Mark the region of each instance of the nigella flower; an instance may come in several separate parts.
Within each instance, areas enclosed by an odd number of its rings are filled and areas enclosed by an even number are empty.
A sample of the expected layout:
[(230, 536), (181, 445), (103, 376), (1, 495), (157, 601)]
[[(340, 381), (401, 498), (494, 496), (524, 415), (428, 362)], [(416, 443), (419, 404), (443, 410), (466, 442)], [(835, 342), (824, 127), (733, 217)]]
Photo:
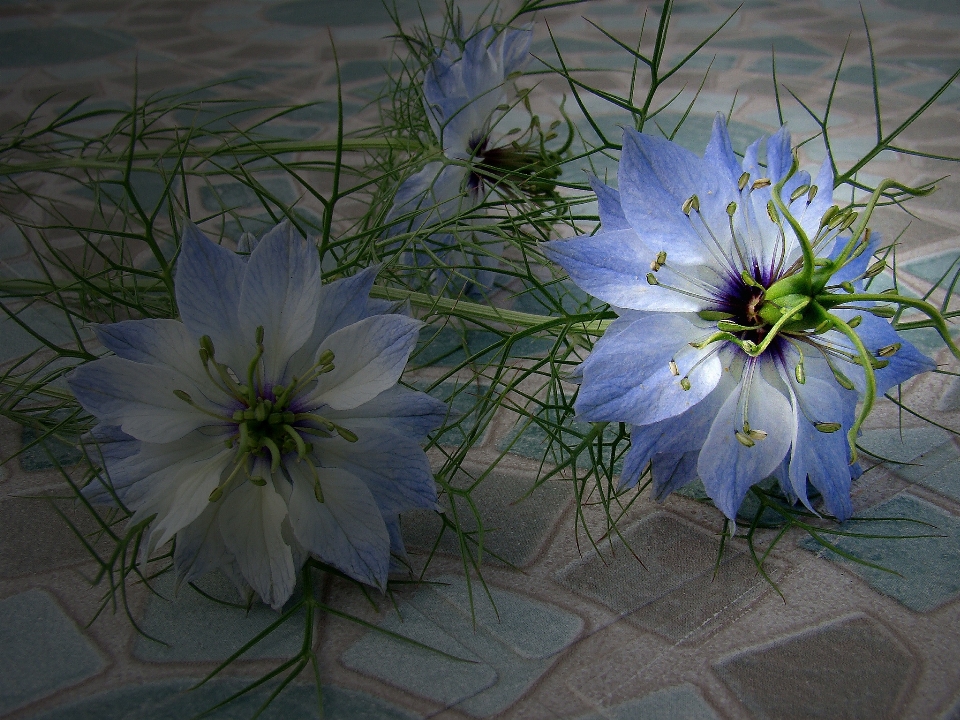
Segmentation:
[(733, 154), (724, 120), (718, 116), (703, 159), (670, 141), (626, 130), (618, 174), (619, 192), (595, 181), (602, 230), (595, 235), (547, 243), (544, 250), (581, 288), (616, 307), (619, 315), (584, 362), (576, 410), (586, 420), (630, 423), (631, 444), (621, 481), (632, 486), (650, 463), (657, 499), (699, 476), (716, 505), (732, 520), (751, 485), (774, 475), (787, 495), (809, 506), (808, 481), (821, 493), (828, 511), (841, 520), (851, 516), (852, 442), (876, 395), (935, 365), (896, 333), (886, 318), (893, 308), (876, 302), (893, 296), (865, 293), (863, 282), (882, 270), (882, 262), (868, 265), (878, 242), (866, 227), (867, 212), (859, 216), (832, 204), (833, 177), (828, 159), (815, 179), (798, 169), (785, 128), (766, 141), (766, 168), (757, 163), (759, 140), (749, 147), (741, 164)]
[[(499, 175), (511, 173), (515, 175), (536, 163), (537, 156), (522, 151), (510, 144), (499, 148), (491, 136), (507, 110), (506, 79), (522, 70), (528, 60), (532, 29), (529, 25), (522, 28), (497, 30), (491, 26), (467, 40), (463, 47), (452, 41), (447, 43), (440, 55), (426, 70), (423, 87), (424, 105), (429, 122), (446, 159), (429, 163), (400, 186), (387, 219), (390, 224), (388, 236), (411, 233), (437, 226), (437, 230), (417, 239), (419, 245), (404, 254), (406, 264), (431, 265), (438, 260), (453, 269), (450, 274), (440, 271), (431, 279), (433, 285), (439, 288), (456, 276), (468, 279), (481, 288), (488, 287), (493, 278), (490, 268), (495, 266), (502, 247), (495, 237), (467, 229), (481, 221), (482, 212), (477, 210)], [(484, 247), (480, 252), (465, 251), (458, 236), (476, 235), (467, 244), (475, 243)], [(449, 226), (457, 223), (462, 227), (458, 230)]]
[(101, 443), (105, 474), (84, 490), (93, 501), (118, 501), (135, 511), (130, 523), (150, 522), (143, 540), (148, 553), (175, 537), (175, 570), (183, 583), (220, 567), (243, 589), (251, 588), (266, 602), (278, 609), (292, 594), (299, 571), (309, 554), (360, 581), (384, 588), (392, 553), (403, 556), (397, 513), (413, 507), (436, 507), (436, 488), (420, 441), (442, 422), (448, 408), (441, 402), (397, 385), (421, 323), (369, 298), (376, 268), (321, 286), (318, 254), (286, 221), (266, 234), (247, 259), (215, 244), (193, 225), (185, 227), (175, 281), (180, 320), (150, 319), (97, 326), (96, 334), (112, 355), (78, 367), (67, 379), (80, 404), (100, 421), (94, 433)]

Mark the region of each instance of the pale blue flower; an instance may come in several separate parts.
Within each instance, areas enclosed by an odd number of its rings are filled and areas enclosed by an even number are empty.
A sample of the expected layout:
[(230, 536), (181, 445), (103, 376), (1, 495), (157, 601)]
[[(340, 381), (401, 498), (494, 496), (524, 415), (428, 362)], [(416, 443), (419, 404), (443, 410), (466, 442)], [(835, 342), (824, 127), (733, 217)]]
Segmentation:
[[(748, 148), (742, 163), (734, 156), (724, 121), (718, 115), (703, 159), (667, 140), (626, 130), (618, 176), (619, 192), (595, 180), (602, 230), (595, 235), (546, 243), (544, 250), (581, 288), (614, 306), (619, 315), (583, 364), (576, 410), (586, 420), (630, 423), (632, 444), (622, 474), (623, 486), (632, 486), (651, 461), (655, 495), (660, 499), (699, 476), (716, 505), (732, 520), (751, 485), (774, 475), (787, 495), (809, 506), (808, 481), (822, 494), (828, 512), (843, 520), (852, 514), (849, 434), (856, 435), (858, 398), (868, 399), (935, 365), (895, 332), (872, 302), (846, 302), (879, 267), (867, 268), (878, 238), (842, 236), (855, 219), (832, 205), (833, 176), (827, 160), (814, 179), (794, 167), (789, 135), (784, 128), (766, 141), (766, 168), (757, 163), (759, 140)], [(852, 341), (829, 317), (848, 322), (870, 355), (868, 374)], [(823, 262), (804, 257), (801, 236)], [(778, 203), (773, 194), (783, 180)]]
[[(427, 230), (404, 256), (405, 263), (413, 265), (435, 265), (435, 257), (453, 269), (448, 273), (441, 270), (428, 280), (434, 288), (441, 288), (454, 277), (467, 278), (480, 287), (488, 287), (494, 278), (490, 269), (496, 265), (503, 245), (492, 236), (470, 228), (483, 222), (483, 211), (477, 209), (485, 200), (497, 169), (521, 167), (533, 158), (519, 158), (512, 147), (497, 147), (492, 135), (507, 111), (507, 78), (522, 70), (528, 60), (532, 26), (497, 31), (491, 26), (467, 40), (462, 49), (456, 42), (448, 42), (439, 56), (426, 70), (423, 87), (423, 101), (428, 120), (447, 160), (431, 162), (401, 184), (388, 217), (388, 236)], [(485, 247), (482, 252), (465, 251), (457, 234)], [(451, 229), (454, 219), (459, 228)]]
[(76, 368), (67, 381), (82, 406), (100, 421), (93, 434), (100, 440), (105, 472), (84, 491), (95, 502), (119, 501), (134, 512), (131, 524), (152, 519), (143, 538), (147, 553), (176, 537), (175, 568), (181, 582), (193, 580), (214, 569), (223, 569), (243, 589), (250, 587), (267, 603), (278, 609), (292, 594), (300, 570), (309, 554), (362, 582), (384, 588), (392, 554), (404, 555), (397, 515), (406, 509), (436, 507), (436, 488), (421, 442), (447, 415), (446, 404), (397, 385), (422, 324), (369, 297), (376, 268), (321, 286), (318, 253), (286, 221), (266, 234), (247, 259), (215, 244), (193, 225), (185, 227), (175, 281), (180, 320), (152, 319), (100, 325), (95, 330), (103, 346), (114, 354)]

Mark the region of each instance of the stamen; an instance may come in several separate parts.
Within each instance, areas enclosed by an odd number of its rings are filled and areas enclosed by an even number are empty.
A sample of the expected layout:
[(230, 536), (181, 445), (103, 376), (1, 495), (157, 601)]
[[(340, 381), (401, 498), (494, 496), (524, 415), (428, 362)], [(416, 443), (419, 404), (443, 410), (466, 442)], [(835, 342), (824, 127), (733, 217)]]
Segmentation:
[(795, 201), (810, 190), (810, 186), (805, 184), (798, 187), (791, 193), (790, 198), (791, 203)]
[(212, 411), (202, 407), (195, 403), (190, 395), (184, 391), (176, 389), (172, 392), (177, 398), (185, 402), (195, 409), (207, 415), (222, 421), (229, 422), (233, 421), (230, 417), (216, 413)]
[(670, 371), (673, 376), (679, 376), (679, 370), (677, 365), (675, 361), (671, 359), (669, 362), (669, 367)]
[(755, 442), (750, 438), (746, 435), (740, 431), (735, 431), (735, 436), (738, 441), (744, 446), (749, 448), (754, 446)]
[(743, 172), (738, 180), (738, 189), (742, 192), (744, 188), (748, 183), (751, 175), (747, 172)]
[(815, 429), (823, 433), (832, 433), (840, 430), (842, 426), (841, 423), (833, 422), (813, 422)]
[(683, 203), (682, 207), (682, 211), (685, 215), (689, 216), (692, 210), (699, 212), (700, 205), (699, 202), (699, 198), (694, 194)]
[(877, 351), (877, 355), (881, 357), (888, 357), (893, 355), (898, 352), (902, 345), (900, 342), (898, 342), (882, 347)]
[(752, 190), (756, 190), (761, 188), (770, 186), (772, 181), (768, 178), (761, 178), (755, 181), (754, 181), (751, 187)]

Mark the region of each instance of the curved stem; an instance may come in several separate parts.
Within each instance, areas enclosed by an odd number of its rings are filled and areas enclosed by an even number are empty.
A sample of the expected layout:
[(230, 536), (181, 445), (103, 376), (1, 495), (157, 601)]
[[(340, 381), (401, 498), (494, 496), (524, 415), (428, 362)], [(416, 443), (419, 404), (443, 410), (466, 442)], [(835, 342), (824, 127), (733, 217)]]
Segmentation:
[(805, 231), (797, 220), (792, 215), (783, 200), (781, 195), (782, 189), (788, 179), (794, 175), (799, 165), (797, 156), (794, 152), (791, 169), (779, 182), (774, 185), (771, 197), (775, 207), (780, 212), (790, 225), (800, 243), (803, 256), (803, 267), (801, 273), (804, 283), (808, 285), (812, 282), (815, 270), (815, 256), (813, 246)]
[(919, 310), (928, 316), (943, 340), (954, 356), (960, 360), (960, 350), (950, 336), (948, 327), (942, 316), (935, 306), (925, 301), (896, 294), (870, 293), (851, 293), (853, 294), (835, 295), (831, 294), (819, 295), (814, 299), (826, 308), (842, 303), (861, 301), (891, 302), (900, 305), (905, 305)]
[(861, 409), (856, 419), (848, 432), (848, 442), (850, 450), (850, 464), (855, 463), (857, 458), (856, 447), (856, 439), (861, 426), (870, 413), (876, 397), (876, 379), (872, 362), (873, 358), (855, 331), (845, 322), (834, 315), (827, 313), (827, 318), (835, 329), (843, 333), (853, 344), (860, 356), (860, 365), (864, 368), (865, 382), (866, 386)]

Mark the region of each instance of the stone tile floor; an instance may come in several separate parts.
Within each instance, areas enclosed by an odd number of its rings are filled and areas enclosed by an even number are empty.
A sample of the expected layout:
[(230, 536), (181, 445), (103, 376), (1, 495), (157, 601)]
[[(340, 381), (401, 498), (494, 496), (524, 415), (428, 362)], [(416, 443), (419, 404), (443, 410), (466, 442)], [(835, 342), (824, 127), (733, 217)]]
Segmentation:
[[(955, 437), (881, 405), (862, 441), (871, 452), (899, 463), (874, 467), (855, 487), (858, 516), (900, 519), (875, 525), (880, 533), (934, 525), (933, 537), (904, 540), (840, 539), (837, 551), (853, 552), (898, 574), (858, 566), (791, 531), (766, 566), (780, 593), (758, 576), (742, 542), (735, 541), (714, 573), (719, 516), (692, 497), (674, 496), (661, 506), (643, 498), (620, 526), (641, 565), (619, 540), (593, 550), (576, 541), (570, 489), (550, 484), (518, 503), (536, 474), (537, 428), (518, 428), (512, 415), (494, 420), (479, 449), (481, 457), (512, 450), (481, 494), (493, 559), (484, 572), (486, 591), (473, 579), (475, 620), (454, 546), (442, 541), (427, 579), (439, 583), (397, 593), (396, 607), (376, 614), (351, 587), (329, 580), (325, 602), (474, 662), (454, 662), (328, 616), (318, 629), (326, 718), (728, 718), (960, 718), (960, 452)], [(95, 570), (62, 517), (84, 526), (84, 514), (67, 502), (31, 498), (63, 491), (49, 453), (64, 465), (77, 461), (69, 447), (35, 448), (0, 468), (0, 716), (20, 719), (187, 718), (209, 707), (299, 648), (299, 631), (283, 629), (248, 659), (197, 691), (185, 690), (275, 618), (263, 606), (246, 613), (158, 583), (158, 596), (132, 586), (129, 606), (142, 631), (166, 644), (138, 635), (122, 612), (95, 615), (100, 595), (86, 583)], [(85, 94), (100, 105), (130, 100), (135, 62), (140, 93), (232, 79), (250, 95), (289, 103), (331, 99), (336, 82), (329, 37), (339, 50), (347, 116), (360, 123), (389, 58), (389, 21), (378, 0), (189, 0), (9, 0), (0, 5), (0, 120), (8, 125), (48, 96), (61, 103)], [(733, 109), (732, 136), (739, 147), (780, 125), (772, 94), (770, 48), (776, 47), (778, 77), (785, 86), (819, 106), (846, 43), (846, 60), (834, 105), (837, 161), (846, 164), (873, 143), (871, 71), (858, 3), (853, 0), (749, 0), (695, 66), (700, 73), (714, 62), (700, 99), (677, 139), (700, 152), (714, 111)], [(960, 66), (960, 4), (945, 0), (865, 0), (889, 128)], [(898, 253), (900, 287), (921, 296), (957, 257), (960, 244), (960, 182), (948, 177), (934, 196), (915, 203), (920, 221), (898, 211), (879, 213), (873, 227), (891, 238), (903, 232)], [(538, 21), (534, 51), (549, 58), (548, 21), (570, 65), (605, 69), (590, 80), (623, 89), (630, 61), (581, 18), (586, 16), (629, 40), (640, 29), (644, 2), (600, 0), (544, 12)], [(917, 150), (958, 154), (960, 86), (950, 87), (901, 143)], [(725, 0), (678, 2), (668, 56), (676, 59), (736, 6)], [(904, 397), (947, 427), (960, 427), (960, 389), (930, 376), (908, 385)], [(881, 157), (869, 169), (869, 180), (888, 174), (913, 183), (950, 174), (954, 168), (916, 157)], [(6, 277), (36, 277), (28, 247), (0, 221), (0, 272)], [(327, 102), (288, 117), (282, 131), (292, 137), (329, 137), (336, 110)], [(293, 685), (262, 717), (313, 718), (316, 697), (310, 683)], [(0, 362), (32, 350), (32, 338), (7, 319), (0, 321)], [(207, 212), (253, 202), (239, 184), (207, 189), (200, 201)], [(408, 544), (425, 552), (435, 534), (435, 517), (413, 514), (404, 520)], [(784, 92), (784, 116), (797, 137), (809, 137), (817, 128)], [(0, 425), (0, 453), (5, 458), (33, 439), (28, 430)], [(216, 711), (211, 718), (249, 718), (263, 694)], [(567, 88), (545, 76), (538, 91), (554, 108)], [(603, 129), (615, 132), (625, 118), (593, 103)], [(407, 21), (419, 15), (415, 0), (399, 0), (396, 11)], [(915, 331), (911, 339), (929, 351), (938, 347), (928, 332)], [(215, 576), (200, 587), (214, 597), (227, 592)], [(482, 2), (461, 3), (465, 17), (480, 12)], [(694, 89), (701, 77), (691, 71), (680, 78)], [(283, 181), (269, 191), (294, 199)], [(426, 16), (436, 16), (436, 2), (422, 1)], [(55, 323), (37, 310), (30, 323)], [(804, 160), (820, 160), (811, 143)]]

